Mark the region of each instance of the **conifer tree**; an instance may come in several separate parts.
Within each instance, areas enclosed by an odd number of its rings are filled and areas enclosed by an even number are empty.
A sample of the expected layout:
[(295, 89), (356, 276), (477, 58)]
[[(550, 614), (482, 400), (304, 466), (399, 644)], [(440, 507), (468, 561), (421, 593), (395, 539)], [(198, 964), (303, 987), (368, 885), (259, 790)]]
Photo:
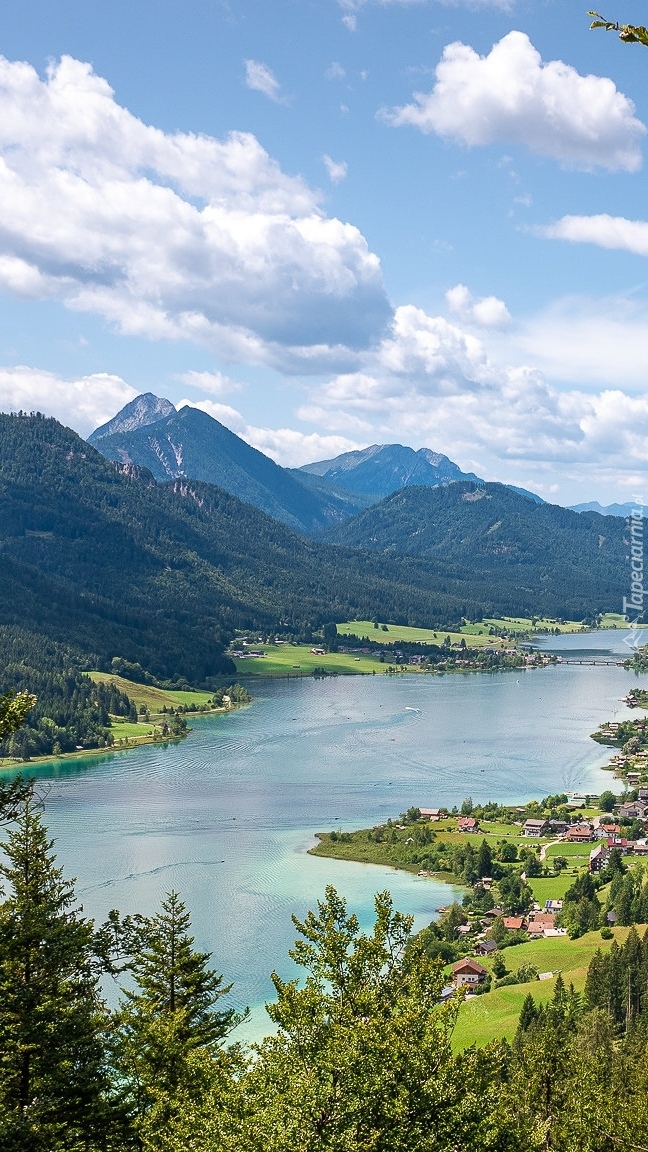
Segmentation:
[(63, 878), (33, 799), (26, 800), (4, 847), (5, 860), (0, 866), (4, 898), (0, 904), (0, 1146), (4, 1152), (50, 1152), (106, 1148), (110, 1114), (105, 1056), (106, 1012), (98, 992), (98, 971), (93, 952), (93, 925), (76, 910), (73, 886)]
[(190, 916), (176, 891), (166, 895), (158, 914), (144, 922), (141, 947), (133, 956), (129, 966), (136, 987), (124, 991), (124, 999), (116, 1018), (115, 1051), (116, 1073), (123, 1089), (135, 1131), (146, 1148), (160, 1148), (160, 1134), (167, 1128), (176, 1112), (189, 1102), (198, 1105), (210, 1077), (207, 1068), (210, 1057), (216, 1057), (221, 1042), (243, 1017), (232, 1009), (218, 1010), (217, 1002), (232, 989), (223, 984), (223, 977), (209, 967), (210, 954), (194, 950), (194, 938), (190, 933)]

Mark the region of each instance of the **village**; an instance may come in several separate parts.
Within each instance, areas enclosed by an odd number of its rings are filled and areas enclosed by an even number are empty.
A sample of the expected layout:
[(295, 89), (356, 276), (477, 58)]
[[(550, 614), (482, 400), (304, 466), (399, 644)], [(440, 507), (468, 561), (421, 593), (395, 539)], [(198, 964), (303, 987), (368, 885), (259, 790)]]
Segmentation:
[[(606, 804), (612, 793), (599, 797), (574, 793), (565, 794), (565, 806), (573, 810), (572, 818), (532, 817), (516, 822), (516, 832), (521, 841), (519, 855), (524, 858), (523, 841), (535, 842), (538, 865), (533, 867), (533, 856), (526, 855), (527, 869), (520, 872), (520, 880), (534, 888), (534, 874), (544, 873), (541, 879), (543, 890), (553, 885), (546, 880), (548, 851), (567, 852), (567, 856), (553, 855), (553, 863), (556, 889), (564, 890), (569, 859), (578, 867), (587, 865), (587, 875), (598, 884), (610, 880), (609, 872), (633, 865), (625, 857), (648, 858), (648, 786), (637, 789), (637, 798), (612, 804), (611, 812), (599, 811), (594, 814), (594, 806), (602, 801)], [(469, 997), (490, 990), (495, 975), (497, 985), (526, 982), (521, 977), (534, 980), (551, 980), (558, 974), (554, 970), (542, 972), (529, 965), (522, 965), (517, 976), (510, 974), (500, 956), (504, 948), (533, 941), (564, 937), (573, 935), (563, 921), (563, 898), (548, 896), (541, 905), (534, 892), (528, 909), (511, 912), (504, 901), (484, 910), (484, 898), (497, 891), (497, 882), (492, 876), (481, 875), (472, 887), (477, 901), (465, 898), (459, 914), (455, 909), (454, 942), (468, 953), (447, 967), (450, 981), (442, 992), (445, 1000), (457, 989), (465, 989)], [(482, 820), (476, 815), (458, 814), (451, 822), (445, 809), (422, 807), (419, 820), (447, 827), (453, 822), (456, 835), (464, 838), (492, 836), (492, 822)], [(605, 938), (610, 938), (619, 918), (614, 908), (603, 908), (601, 927)], [(451, 910), (440, 906), (441, 925)], [(417, 874), (422, 877), (434, 874), (421, 868)], [(483, 959), (494, 961), (485, 967)]]

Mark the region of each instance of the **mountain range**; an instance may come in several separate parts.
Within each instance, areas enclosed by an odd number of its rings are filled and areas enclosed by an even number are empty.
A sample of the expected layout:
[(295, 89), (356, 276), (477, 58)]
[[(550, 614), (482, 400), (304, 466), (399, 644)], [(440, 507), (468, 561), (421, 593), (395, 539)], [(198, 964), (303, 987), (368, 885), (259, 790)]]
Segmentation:
[(417, 451), (398, 444), (374, 445), (362, 450), (348, 452), (333, 459), (305, 465), (301, 468), (301, 472), (317, 476), (367, 497), (373, 503), (404, 487), (417, 486), (435, 487), (464, 479), (480, 482), (476, 475), (463, 473), (459, 467), (445, 455), (423, 448)]
[[(304, 535), (315, 535), (329, 525), (352, 515), (364, 506), (364, 501), (355, 500), (350, 492), (338, 493), (333, 485), (311, 485), (299, 473), (285, 469), (238, 437), (221, 423), (197, 408), (187, 406), (178, 411), (168, 402), (147, 393), (133, 401), (110, 421), (91, 435), (89, 442), (108, 459), (147, 468), (158, 482), (176, 479), (201, 480), (218, 486)], [(166, 415), (156, 415), (162, 405)]]
[[(206, 413), (187, 405), (178, 411), (170, 401), (147, 392), (130, 401), (114, 418), (95, 430), (87, 440), (110, 460), (146, 467), (159, 482), (183, 478), (203, 481), (219, 486), (304, 535), (316, 538), (394, 493), (409, 487), (441, 488), (462, 480), (482, 485), (484, 481), (473, 473), (466, 473), (446, 455), (424, 448), (416, 450), (399, 444), (375, 445), (296, 468), (284, 469)], [(574, 512), (594, 512), (603, 516), (628, 517), (632, 506), (616, 504), (604, 508), (597, 501), (573, 506)], [(533, 492), (511, 485), (505, 486), (512, 491), (541, 505), (545, 502)]]
[[(378, 445), (293, 469), (282, 468), (206, 413), (187, 405), (178, 412), (171, 402), (147, 392), (126, 405), (116, 416), (91, 434), (88, 441), (109, 459), (148, 468), (157, 481), (186, 478), (214, 483), (305, 535), (315, 537), (334, 524), (342, 522), (395, 491), (412, 486), (438, 487), (464, 479), (482, 483), (478, 476), (463, 471), (445, 455), (423, 448), (417, 451), (399, 444)], [(536, 500), (541, 498), (519, 489), (515, 490)]]
[(571, 507), (573, 511), (579, 512), (594, 512), (603, 516), (611, 516), (624, 518), (628, 518), (637, 507), (636, 503), (631, 502), (621, 503), (614, 503), (607, 506), (603, 506), (597, 501), (593, 501), (586, 503), (582, 503)]
[(195, 685), (233, 670), (225, 648), (237, 627), (307, 637), (328, 621), (377, 618), (403, 624), (449, 627), (466, 617), (545, 614), (579, 619), (606, 610), (618, 610), (626, 585), (624, 522), (537, 503), (503, 486), (461, 480), (438, 488), (404, 487), (347, 521), (328, 528), (328, 538), (312, 541), (218, 486), (182, 477), (159, 483), (149, 470), (128, 462), (112, 462), (53, 418), (20, 415), (0, 416), (0, 660), (6, 649), (64, 653), (80, 667), (109, 667), (114, 655), (139, 664), (161, 679), (183, 676)]
[(115, 655), (140, 664), (161, 679), (182, 675), (195, 684), (234, 669), (224, 650), (236, 627), (305, 635), (329, 621), (373, 616), (411, 624), (444, 624), (484, 610), (464, 580), (444, 579), (441, 566), (408, 558), (376, 557), (368, 552), (307, 540), (271, 517), (212, 484), (179, 478), (160, 484), (146, 468), (108, 461), (70, 429), (41, 416), (0, 416), (0, 556), (3, 578), (0, 582), (0, 634), (14, 636), (14, 648), (64, 648), (74, 661), (105, 668)]
[(527, 615), (521, 604), (535, 604), (530, 613), (545, 611), (563, 587), (562, 615), (579, 620), (584, 602), (620, 604), (620, 584), (627, 575), (627, 545), (624, 522), (616, 517), (585, 516), (558, 506), (534, 502), (503, 485), (462, 481), (432, 489), (421, 487), (399, 490), (349, 521), (327, 532), (328, 541), (385, 555), (408, 557), (443, 565), (448, 576), (467, 576), (477, 597), (517, 604), (521, 615)]

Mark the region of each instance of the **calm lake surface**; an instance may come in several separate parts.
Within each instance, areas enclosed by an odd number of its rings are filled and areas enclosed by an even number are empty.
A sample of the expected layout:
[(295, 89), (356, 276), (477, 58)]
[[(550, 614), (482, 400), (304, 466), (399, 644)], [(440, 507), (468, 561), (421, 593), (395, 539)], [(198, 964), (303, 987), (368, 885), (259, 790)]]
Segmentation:
[[(469, 793), (475, 800), (520, 801), (578, 787), (596, 791), (611, 784), (610, 774), (600, 771), (610, 754), (588, 738), (603, 719), (627, 714), (621, 699), (638, 678), (620, 667), (559, 665), (548, 669), (489, 674), (372, 676), (256, 682), (253, 705), (228, 716), (197, 718), (189, 737), (179, 743), (38, 766), (30, 773), (48, 784), (46, 819), (67, 875), (78, 877), (77, 889), (87, 913), (101, 919), (111, 910), (153, 912), (168, 889), (178, 889), (191, 910), (198, 945), (213, 952), (216, 965), (233, 984), (232, 1003), (253, 1007), (252, 1019), (241, 1031), (241, 1039), (257, 1038), (268, 1030), (262, 1004), (273, 996), (269, 973), (275, 968), (284, 978), (296, 974), (287, 954), (296, 936), (290, 913), (302, 917), (331, 882), (344, 894), (366, 928), (370, 925), (374, 892), (389, 887), (398, 908), (413, 915), (420, 928), (454, 895), (452, 887), (388, 869), (317, 859), (305, 854), (317, 831), (377, 824), (413, 805), (458, 805)], [(628, 655), (622, 631), (561, 637), (541, 643), (564, 656)]]

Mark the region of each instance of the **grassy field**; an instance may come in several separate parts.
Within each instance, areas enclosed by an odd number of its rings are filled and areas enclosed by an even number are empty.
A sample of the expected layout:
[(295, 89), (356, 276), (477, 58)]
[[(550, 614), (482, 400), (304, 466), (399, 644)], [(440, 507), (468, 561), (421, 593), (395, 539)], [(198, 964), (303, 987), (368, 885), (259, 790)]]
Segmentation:
[(569, 887), (573, 885), (577, 869), (565, 871), (550, 877), (528, 878), (527, 883), (531, 887), (534, 897), (543, 908), (547, 900), (557, 900), (562, 898)]
[(192, 690), (177, 691), (165, 690), (142, 684), (138, 684), (116, 675), (100, 672), (91, 672), (87, 674), (96, 682), (114, 682), (118, 689), (123, 692), (139, 706), (146, 705), (151, 712), (159, 713), (163, 706), (170, 707), (176, 707), (180, 704), (206, 704), (211, 698), (211, 692)]
[[(520, 1010), (529, 991), (537, 1001), (544, 1001), (552, 997), (555, 979), (544, 981), (534, 981), (521, 985), (506, 986), (466, 1002), (462, 1005), (453, 1039), (454, 1050), (460, 1050), (474, 1043), (481, 1046), (492, 1040), (503, 1038), (512, 1039), (516, 1029)], [(597, 949), (608, 950), (613, 940), (603, 940), (598, 930), (573, 941), (566, 938), (548, 938), (505, 949), (501, 953), (509, 970), (514, 971), (523, 964), (532, 964), (541, 972), (561, 972), (566, 985), (573, 984), (577, 991), (583, 991), (588, 966)], [(622, 944), (628, 934), (629, 928), (615, 928), (613, 937)], [(489, 969), (491, 961), (480, 957), (480, 963)], [(636, 926), (642, 936), (645, 927)]]
[(401, 642), (428, 644), (442, 644), (446, 636), (450, 636), (451, 643), (459, 644), (463, 638), (473, 647), (483, 647), (492, 646), (497, 637), (488, 636), (488, 627), (483, 627), (480, 633), (462, 633), (439, 630), (423, 629), (392, 624), (387, 624), (388, 630), (383, 632), (382, 628), (375, 629), (372, 621), (353, 621), (337, 624), (338, 634), (342, 636), (351, 634), (361, 637), (367, 637), (372, 641), (385, 646), (396, 645)]
[[(463, 638), (470, 647), (491, 647), (502, 633), (513, 634), (533, 631), (531, 618), (504, 618), (490, 618), (478, 623), (464, 625), (459, 632), (409, 627), (386, 622), (388, 631), (384, 631), (381, 624), (377, 629), (372, 621), (360, 620), (336, 624), (339, 635), (352, 634), (361, 637), (367, 636), (370, 640), (386, 645), (402, 642), (429, 644), (441, 643), (449, 634), (452, 644), (459, 644)], [(559, 622), (553, 619), (537, 618), (535, 628), (557, 628), (562, 632), (576, 632), (582, 630), (582, 623), (573, 621)], [(496, 630), (497, 636), (489, 634), (492, 627)]]
[(374, 656), (363, 655), (355, 658), (353, 654), (341, 653), (328, 653), (324, 656), (313, 653), (310, 646), (287, 644), (281, 645), (255, 645), (256, 650), (262, 650), (266, 655), (262, 658), (250, 658), (235, 660), (238, 676), (253, 675), (273, 676), (304, 675), (312, 675), (313, 668), (323, 668), (328, 672), (337, 674), (384, 672), (386, 667)]

